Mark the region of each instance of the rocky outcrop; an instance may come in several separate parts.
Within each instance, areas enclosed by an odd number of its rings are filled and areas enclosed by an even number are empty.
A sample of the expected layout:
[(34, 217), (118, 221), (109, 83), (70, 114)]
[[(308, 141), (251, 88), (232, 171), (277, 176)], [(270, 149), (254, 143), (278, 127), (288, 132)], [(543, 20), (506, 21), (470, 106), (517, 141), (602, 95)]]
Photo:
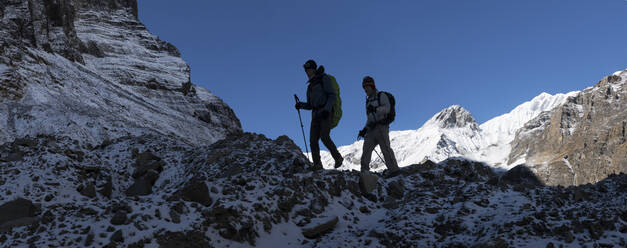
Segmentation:
[(192, 84), (189, 66), (182, 60), (176, 47), (153, 36), (137, 18), (137, 2), (133, 0), (114, 0), (98, 1), (88, 0), (24, 1), (8, 0), (2, 2), (0, 21), (0, 122), (5, 127), (0, 131), (0, 143), (9, 142), (16, 138), (41, 134), (71, 137), (81, 142), (97, 145), (104, 141), (130, 135), (138, 136), (147, 133), (173, 136), (193, 144), (203, 144), (212, 143), (234, 132), (241, 132), (241, 125), (231, 108), (207, 90)]
[(574, 97), (569, 98), (567, 102), (549, 112), (545, 112), (525, 125), (517, 134), (515, 139), (512, 143), (512, 151), (509, 158), (511, 163), (522, 158), (527, 164), (546, 185), (577, 185), (589, 183), (595, 183), (614, 173), (627, 172), (627, 140), (625, 132), (627, 125), (627, 87), (625, 83), (627, 79), (627, 70), (607, 77), (598, 82), (595, 86), (583, 91)]

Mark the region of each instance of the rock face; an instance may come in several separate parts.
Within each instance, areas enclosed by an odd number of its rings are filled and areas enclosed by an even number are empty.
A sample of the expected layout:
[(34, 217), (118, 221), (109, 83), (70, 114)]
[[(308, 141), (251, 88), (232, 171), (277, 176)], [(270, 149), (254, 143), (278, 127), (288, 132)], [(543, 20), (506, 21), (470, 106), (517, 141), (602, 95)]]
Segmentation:
[(241, 125), (231, 109), (218, 98), (205, 89), (199, 88), (191, 83), (189, 66), (180, 58), (178, 50), (172, 45), (153, 36), (137, 18), (137, 2), (132, 0), (108, 0), (104, 1), (82, 0), (31, 1), (5, 0), (0, 5), (0, 124), (0, 143), (9, 142), (16, 138), (40, 135), (68, 136), (80, 142), (96, 145), (104, 141), (130, 135), (138, 136), (147, 133), (172, 136), (193, 144), (213, 143), (231, 133), (241, 131)]
[(519, 160), (522, 156), (526, 161), (526, 165), (532, 168), (543, 183), (551, 185), (576, 185), (590, 183), (595, 183), (614, 173), (627, 172), (627, 105), (627, 87), (625, 83), (627, 79), (627, 70), (607, 77), (600, 81), (595, 86), (581, 92), (574, 97), (569, 98), (567, 102), (549, 112), (545, 112), (525, 125), (517, 134), (515, 139), (512, 143), (512, 151), (509, 157), (510, 161)]

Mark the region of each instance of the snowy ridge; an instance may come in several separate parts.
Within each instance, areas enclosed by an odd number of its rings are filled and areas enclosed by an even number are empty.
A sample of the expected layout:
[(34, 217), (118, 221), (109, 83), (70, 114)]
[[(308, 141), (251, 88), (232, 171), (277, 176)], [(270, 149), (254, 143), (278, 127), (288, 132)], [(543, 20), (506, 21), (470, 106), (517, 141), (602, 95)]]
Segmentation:
[[(457, 105), (449, 107), (436, 114), (417, 130), (395, 131), (390, 132), (390, 137), (392, 148), (395, 152), (400, 167), (423, 162), (426, 158), (438, 162), (451, 157), (464, 157), (508, 169), (518, 164), (506, 164), (507, 158), (511, 149), (509, 143), (513, 140), (516, 133), (526, 123), (545, 111), (548, 111), (564, 103), (569, 97), (577, 95), (577, 90), (566, 94), (559, 94), (551, 95), (544, 92), (531, 100), (518, 106), (508, 113), (494, 118), (479, 125), (468, 111)], [(344, 165), (339, 169), (354, 170), (359, 170), (363, 140), (350, 145), (337, 148), (345, 159)], [(381, 159), (373, 152), (371, 170), (376, 171), (385, 169)], [(333, 160), (328, 152), (322, 150), (321, 155), (325, 168), (332, 168)], [(374, 149), (381, 154), (380, 149)]]
[(473, 158), (487, 162), (491, 164), (504, 163), (506, 160), (510, 150), (510, 142), (514, 140), (516, 132), (528, 122), (536, 117), (541, 113), (552, 109), (564, 103), (569, 97), (578, 95), (579, 91), (575, 91), (564, 94), (559, 94), (551, 95), (544, 92), (528, 101), (518, 106), (508, 113), (491, 119), (480, 125), (483, 136), (483, 142), (482, 147), (483, 153)]

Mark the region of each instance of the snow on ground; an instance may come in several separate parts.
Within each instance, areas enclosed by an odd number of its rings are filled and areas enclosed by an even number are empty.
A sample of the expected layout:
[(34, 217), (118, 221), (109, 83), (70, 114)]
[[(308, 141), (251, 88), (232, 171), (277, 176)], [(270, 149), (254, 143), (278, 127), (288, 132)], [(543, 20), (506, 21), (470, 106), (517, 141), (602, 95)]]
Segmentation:
[[(567, 247), (597, 244), (624, 245), (627, 222), (619, 216), (627, 207), (624, 175), (612, 177), (597, 184), (566, 188), (510, 184), (503, 179), (497, 180), (494, 172), (483, 164), (463, 159), (450, 159), (438, 164), (430, 162), (404, 167), (402, 175), (389, 179), (378, 178), (376, 189), (369, 195), (361, 193), (358, 186), (359, 172), (328, 170), (317, 172), (307, 171), (310, 166), (296, 145), (284, 136), (272, 141), (257, 134), (240, 134), (206, 147), (195, 147), (159, 136), (126, 137), (90, 148), (66, 138), (38, 137), (0, 146), (0, 159), (5, 159), (15, 152), (21, 159), (5, 163), (0, 172), (0, 203), (22, 197), (40, 205), (40, 221), (30, 225), (14, 227), (0, 234), (0, 246), (72, 246), (101, 247), (109, 244), (117, 232), (123, 239), (116, 244), (124, 246), (139, 245), (157, 247), (171, 240), (221, 247), (448, 247), (461, 244), (481, 246), (504, 242), (513, 247), (546, 246), (549, 242)], [(126, 196), (124, 192), (133, 182), (139, 159), (145, 151), (150, 151), (165, 164), (148, 195)], [(331, 230), (318, 238), (304, 238), (303, 230), (317, 225), (338, 216), (339, 221)], [(179, 198), (191, 186), (205, 186), (211, 201), (207, 206), (186, 198)], [(80, 189), (93, 184), (98, 192), (91, 196)], [(107, 182), (111, 182), (110, 199), (102, 192)], [(114, 224), (113, 218), (121, 212), (126, 221)]]

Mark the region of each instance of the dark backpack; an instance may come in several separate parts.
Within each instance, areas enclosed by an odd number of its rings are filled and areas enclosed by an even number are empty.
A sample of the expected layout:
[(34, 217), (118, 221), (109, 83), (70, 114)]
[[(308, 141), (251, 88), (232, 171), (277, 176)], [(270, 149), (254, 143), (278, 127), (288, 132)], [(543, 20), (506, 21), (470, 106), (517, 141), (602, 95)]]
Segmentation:
[(377, 98), (378, 96), (379, 105), (381, 105), (381, 103), (380, 98), (382, 93), (387, 95), (388, 99), (390, 103), (390, 110), (388, 114), (386, 114), (385, 118), (382, 120), (380, 120), (380, 123), (386, 124), (388, 125), (394, 121), (395, 119), (396, 112), (395, 111), (395, 99), (393, 95), (391, 93), (383, 91), (380, 91), (379, 90)]

